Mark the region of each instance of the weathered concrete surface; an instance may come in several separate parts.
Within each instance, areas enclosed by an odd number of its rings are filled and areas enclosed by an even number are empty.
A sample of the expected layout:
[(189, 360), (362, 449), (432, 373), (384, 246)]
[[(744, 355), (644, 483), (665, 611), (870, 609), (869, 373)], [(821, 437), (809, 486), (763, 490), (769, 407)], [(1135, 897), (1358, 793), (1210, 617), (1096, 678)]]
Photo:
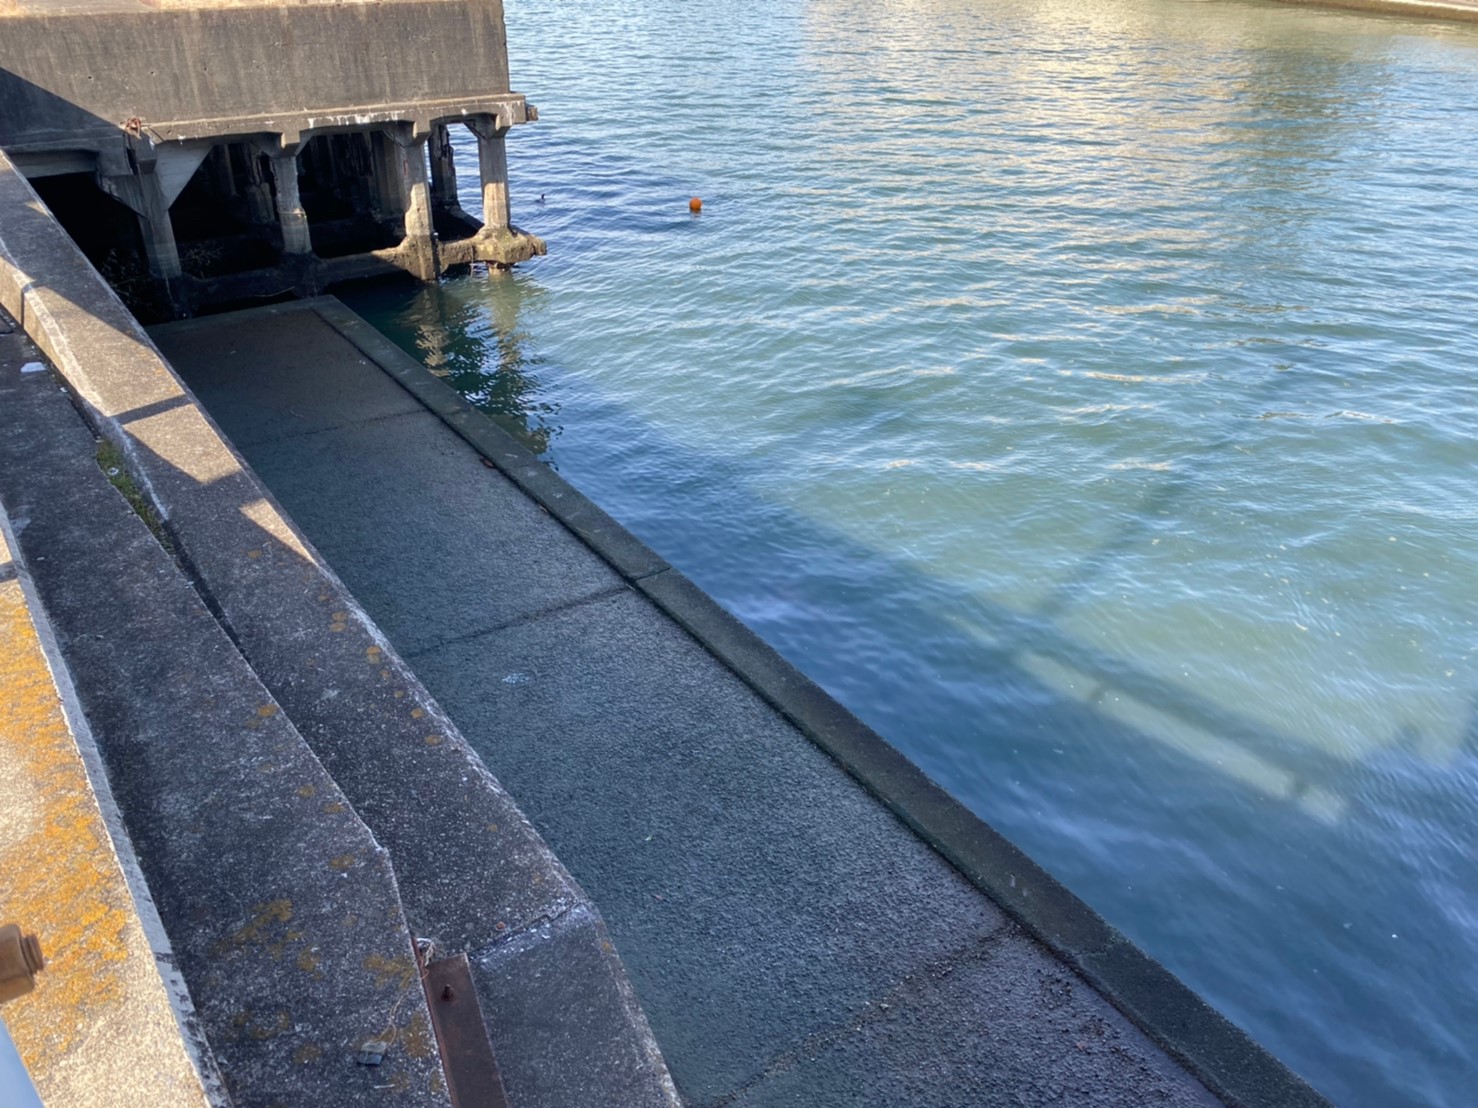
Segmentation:
[[(346, 1105), (378, 1102), (384, 1084), (400, 1089), (409, 1104), (447, 1103), (413, 950), (388, 859), (157, 540), (107, 481), (95, 458), (95, 441), (50, 372), (23, 372), (40, 354), (13, 333), (0, 340), (0, 503), (51, 624), (108, 773), (110, 784), (229, 1093), (237, 1105), (313, 1101)], [(362, 1043), (389, 1039), (394, 1045), (378, 1068), (355, 1064)]]
[[(339, 581), (228, 446), (137, 325), (48, 216), (0, 154), (0, 297), (51, 356), (98, 432), (118, 446), (156, 509), (195, 581), (251, 666), (393, 860), (407, 917), (416, 934), (433, 940), (444, 953), (476, 953), (590, 903), (460, 734)], [(620, 1002), (607, 985), (625, 978), (613, 948), (599, 947), (608, 964), (608, 982), (591, 979), (587, 1004), (618, 1021), (610, 1031), (628, 1045), (621, 1055), (588, 1050), (542, 1063), (594, 1075), (636, 1061), (648, 1104), (671, 1102), (670, 1079), (640, 1010)], [(572, 1010), (549, 1012), (549, 1019), (584, 1019)], [(490, 1002), (484, 1010), (498, 1024), (498, 1007)]]
[[(661, 1089), (662, 1099), (655, 1098), (642, 1046), (621, 1029), (633, 1019), (646, 1021), (631, 985), (611, 955), (614, 949), (602, 918), (586, 903), (477, 954), (471, 966), (483, 1009), (496, 1008), (490, 1032), (511, 1105), (639, 1106), (676, 1101), (675, 1089)], [(601, 1066), (560, 1064), (564, 1060), (586, 1057), (605, 1060)]]
[[(328, 300), (258, 312), (160, 329), (160, 342), (262, 477), (413, 660), (419, 673), (599, 902), (683, 1094), (691, 1103), (1205, 1104), (1218, 1102), (1075, 972), (1044, 949), (659, 607), (629, 585), (671, 590), (683, 580), (418, 367)], [(316, 345), (312, 360), (270, 346), (290, 311), (326, 316), (355, 346)], [(568, 517), (608, 554), (607, 574), (560, 547), (586, 549), (552, 514), (517, 507), (514, 484), (536, 490), (546, 511)], [(1242, 1103), (1319, 1104), (1319, 1098), (1248, 1044), (1278, 1080)], [(363, 355), (372, 354), (448, 422), (401, 409), (389, 382)], [(1079, 904), (1086, 951), (1112, 946), (1113, 933)], [(481, 457), (458, 439), (464, 436), (492, 445)], [(257, 373), (231, 363), (251, 349)], [(520, 542), (540, 557), (510, 556)], [(286, 356), (290, 369), (265, 369)]]
[[(479, 113), (497, 117), (507, 126), (527, 119), (524, 96), (509, 91), (502, 0), (378, 0), (374, 3), (196, 4), (181, 6), (115, 2), (57, 3), (47, 0), (27, 0), (0, 10), (0, 147), (16, 151), (122, 149), (121, 124), (134, 117), (144, 124), (143, 135), (159, 144), (222, 135), (274, 135), (293, 145), (305, 130), (407, 121), (424, 137), (436, 119)], [(436, 62), (454, 49), (455, 64)]]
[(86, 724), (74, 710), (75, 732), (63, 709), (63, 697), (42, 649), (44, 618), (28, 609), (18, 565), (0, 532), (0, 765), (0, 918), (39, 935), (47, 964), (35, 991), (6, 1005), (3, 1017), (41, 1097), (49, 1104), (109, 1104), (124, 1108), (148, 1108), (227, 1103), (213, 1059), (198, 1026), (188, 992), (173, 965), (173, 955), (119, 819)]

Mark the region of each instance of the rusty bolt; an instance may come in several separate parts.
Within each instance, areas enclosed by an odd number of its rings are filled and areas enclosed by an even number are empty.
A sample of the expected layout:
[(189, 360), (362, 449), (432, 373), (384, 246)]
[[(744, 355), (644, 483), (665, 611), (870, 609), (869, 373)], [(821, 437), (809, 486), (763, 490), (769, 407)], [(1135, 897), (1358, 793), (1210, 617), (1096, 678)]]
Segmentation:
[(35, 985), (34, 976), (44, 968), (45, 963), (37, 937), (33, 934), (23, 934), (18, 925), (8, 924), (0, 928), (0, 1003), (14, 999), (31, 991)]
[(454, 991), (450, 985), (445, 985), (442, 992), (442, 999), (447, 1001), (454, 1000)]

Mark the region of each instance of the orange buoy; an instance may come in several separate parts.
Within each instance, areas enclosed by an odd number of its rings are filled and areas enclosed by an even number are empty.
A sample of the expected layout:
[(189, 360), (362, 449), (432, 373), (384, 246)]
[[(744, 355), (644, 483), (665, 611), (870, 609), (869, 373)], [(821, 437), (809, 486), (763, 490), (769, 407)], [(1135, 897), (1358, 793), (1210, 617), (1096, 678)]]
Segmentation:
[(703, 204), (702, 200), (697, 197), (692, 197), (689, 202), (689, 208), (691, 213), (697, 213), (701, 211)]

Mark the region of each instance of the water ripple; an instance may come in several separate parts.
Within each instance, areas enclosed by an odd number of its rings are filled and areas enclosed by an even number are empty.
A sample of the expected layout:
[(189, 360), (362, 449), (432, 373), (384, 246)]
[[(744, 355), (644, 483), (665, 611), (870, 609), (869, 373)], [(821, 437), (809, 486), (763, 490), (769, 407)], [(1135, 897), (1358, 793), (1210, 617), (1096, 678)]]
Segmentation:
[(1469, 1105), (1478, 1070), (1469, 1040), (1478, 990), (1478, 762), (1478, 514), (1475, 510), (1478, 274), (1478, 35), (1470, 28), (1248, 3), (1163, 0), (770, 0), (754, 5), (508, 0), (514, 83), (539, 104), (544, 122), (511, 135), (515, 216), (549, 239), (551, 254), (508, 280), (460, 279), (416, 296), (368, 292), (354, 302), (500, 418), (516, 422), (552, 462), (1196, 988), (1343, 1105)]

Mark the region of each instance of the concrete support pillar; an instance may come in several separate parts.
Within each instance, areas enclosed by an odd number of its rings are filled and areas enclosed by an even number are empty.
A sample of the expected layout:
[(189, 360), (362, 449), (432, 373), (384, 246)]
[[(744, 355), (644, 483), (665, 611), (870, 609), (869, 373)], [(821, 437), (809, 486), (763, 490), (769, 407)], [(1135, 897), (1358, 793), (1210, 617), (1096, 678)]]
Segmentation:
[(434, 124), (429, 141), (432, 201), (438, 210), (460, 212), (454, 157), (448, 126), (444, 124)]
[(473, 127), (478, 143), (484, 227), (493, 232), (508, 230), (511, 226), (511, 219), (505, 139), (508, 128), (497, 126), (494, 120)]
[(310, 255), (312, 251), (311, 239), (306, 214), (300, 201), (296, 151), (270, 154), (270, 163), (275, 186), (275, 205), (282, 236), (284, 255)]
[(172, 311), (177, 315), (186, 314), (189, 306), (183, 279), (183, 270), (169, 214), (169, 202), (157, 171), (158, 165), (152, 144), (130, 138), (120, 149), (100, 151), (96, 179), (101, 189), (128, 207), (137, 218), (149, 274), (162, 283)]
[(140, 176), (142, 206), (137, 212), (147, 260), (151, 274), (168, 282), (184, 276), (169, 213), (156, 175), (151, 173)]
[(371, 185), (371, 213), (377, 221), (392, 227), (398, 236), (403, 234), (404, 200), (404, 189), (401, 182), (399, 152), (395, 141), (384, 130), (369, 133), (371, 163), (370, 167)]
[(270, 183), (263, 166), (264, 157), (252, 143), (242, 143), (242, 153), (245, 164), (247, 181), (246, 194), (249, 216), (252, 223), (260, 225), (269, 225), (276, 221), (275, 204)]
[(427, 161), (427, 139), (414, 137), (405, 128), (392, 136), (393, 141), (390, 145), (398, 169), (405, 234), (401, 249), (403, 262), (407, 270), (423, 280), (433, 280), (439, 275), (439, 269)]
[(214, 145), (206, 159), (213, 191), (222, 198), (231, 199), (239, 196), (231, 162), (229, 145)]
[(97, 179), (100, 188), (133, 211), (138, 221), (150, 274), (167, 282), (180, 278), (183, 274), (163, 186), (155, 170), (157, 163), (148, 144), (129, 144), (126, 156), (100, 157)]
[(546, 246), (542, 240), (513, 226), (511, 222), (506, 149), (507, 120), (491, 114), (469, 118), (468, 125), (477, 138), (483, 207), (483, 225), (474, 240), (476, 259), (504, 268), (546, 253)]

